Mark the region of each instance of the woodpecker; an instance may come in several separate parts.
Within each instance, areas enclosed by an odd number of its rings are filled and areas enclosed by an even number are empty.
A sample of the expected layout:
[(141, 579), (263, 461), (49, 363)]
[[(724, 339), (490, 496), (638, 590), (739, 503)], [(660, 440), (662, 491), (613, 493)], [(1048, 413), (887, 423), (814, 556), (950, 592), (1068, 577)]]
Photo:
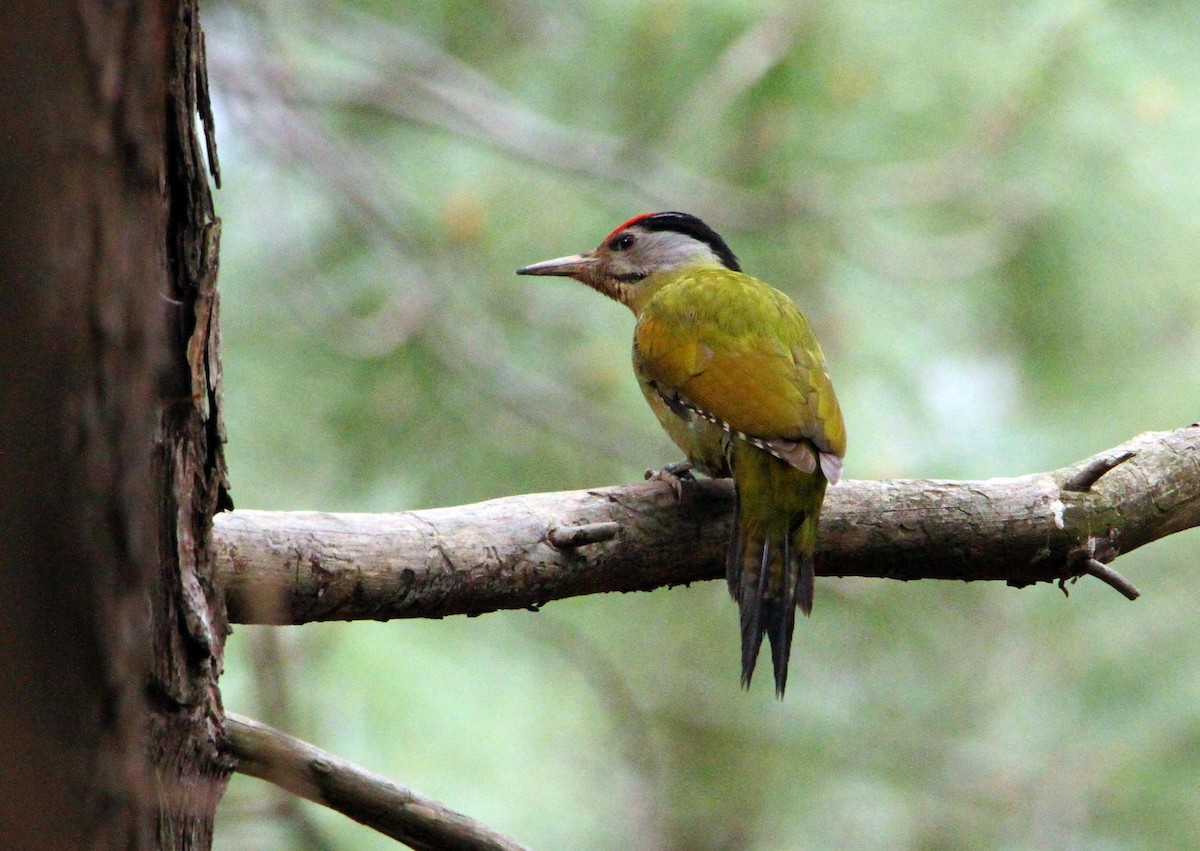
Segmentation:
[(739, 606), (742, 648), (742, 686), (748, 689), (764, 635), (770, 643), (777, 697), (784, 695), (796, 607), (810, 615), (814, 593), (814, 561), (820, 512), (827, 484), (839, 481), (846, 440), (843, 419), (821, 351), (807, 319), (786, 294), (742, 272), (738, 259), (719, 234), (697, 217), (682, 212), (658, 212), (636, 216), (612, 231), (595, 250), (524, 266), (516, 274), (570, 277), (629, 307), (634, 315), (633, 365), (639, 386), (658, 420), (688, 460), (663, 468), (662, 477), (689, 476), (691, 468), (711, 477), (733, 477), (735, 528), (725, 559), (729, 591)]

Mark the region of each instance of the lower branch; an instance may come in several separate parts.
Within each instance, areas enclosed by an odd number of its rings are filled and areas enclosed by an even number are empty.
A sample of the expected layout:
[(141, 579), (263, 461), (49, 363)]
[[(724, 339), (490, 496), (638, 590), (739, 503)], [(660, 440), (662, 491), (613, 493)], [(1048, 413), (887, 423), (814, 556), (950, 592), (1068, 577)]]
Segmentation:
[(524, 851), (524, 847), (504, 837), (472, 819), (391, 781), (254, 720), (228, 712), (225, 719), (226, 740), (239, 772), (274, 783), (295, 794), (338, 811), (419, 851)]
[[(241, 511), (217, 515), (215, 534), (219, 571), (231, 619), (236, 622), (290, 624), (314, 621), (430, 617), (536, 607), (555, 599), (599, 592), (644, 590), (722, 577), (732, 511), (732, 485), (726, 480), (690, 483), (681, 502), (662, 481), (582, 491), (514, 496), (466, 506), (382, 515)], [(819, 574), (914, 579), (1003, 580), (1014, 587), (1096, 574), (1128, 595), (1132, 586), (1109, 568), (1097, 570), (1118, 556), (1162, 537), (1200, 525), (1200, 426), (1144, 434), (1122, 445), (1059, 470), (1013, 478), (972, 481), (920, 480), (846, 481), (830, 489), (822, 517)]]

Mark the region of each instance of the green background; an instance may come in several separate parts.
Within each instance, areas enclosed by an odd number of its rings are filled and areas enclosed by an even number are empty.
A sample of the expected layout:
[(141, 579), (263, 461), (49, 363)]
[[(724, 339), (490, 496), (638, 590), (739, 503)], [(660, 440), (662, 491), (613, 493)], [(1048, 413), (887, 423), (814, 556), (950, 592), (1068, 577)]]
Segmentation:
[[(1144, 432), (1200, 420), (1200, 16), (1191, 2), (602, 2), (244, 3), (204, 6), (224, 183), (216, 203), (225, 223), (221, 278), (228, 455), (239, 508), (385, 511), (458, 504), (511, 494), (639, 481), (645, 469), (678, 457), (639, 396), (627, 358), (633, 320), (625, 309), (570, 281), (514, 277), (518, 265), (588, 249), (633, 213), (672, 208), (699, 214), (727, 238), (748, 271), (791, 293), (810, 318), (824, 347), (849, 429), (849, 478), (1010, 476), (1062, 466)], [(257, 717), (439, 799), (538, 849), (1022, 848), (1151, 849), (1193, 846), (1200, 835), (1200, 646), (1197, 532), (1154, 544), (1117, 562), (1144, 593), (1133, 605), (1094, 579), (1072, 585), (1070, 600), (1055, 588), (820, 579), (813, 619), (798, 625), (787, 701), (774, 700), (768, 676), (739, 691), (737, 614), (721, 584), (557, 602), (543, 610), (431, 621), (234, 629), (222, 684), (227, 709)], [(326, 810), (290, 806), (263, 782), (236, 776), (218, 812), (218, 848), (389, 848), (394, 844)]]

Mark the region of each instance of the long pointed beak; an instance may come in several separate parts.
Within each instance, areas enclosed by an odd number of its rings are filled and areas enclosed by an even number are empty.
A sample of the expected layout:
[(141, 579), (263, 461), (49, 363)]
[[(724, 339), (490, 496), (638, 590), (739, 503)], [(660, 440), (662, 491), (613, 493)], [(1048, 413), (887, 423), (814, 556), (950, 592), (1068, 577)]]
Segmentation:
[(577, 254), (535, 263), (516, 270), (516, 274), (520, 275), (543, 276), (560, 276), (581, 279), (586, 277), (596, 262), (596, 258), (591, 254)]

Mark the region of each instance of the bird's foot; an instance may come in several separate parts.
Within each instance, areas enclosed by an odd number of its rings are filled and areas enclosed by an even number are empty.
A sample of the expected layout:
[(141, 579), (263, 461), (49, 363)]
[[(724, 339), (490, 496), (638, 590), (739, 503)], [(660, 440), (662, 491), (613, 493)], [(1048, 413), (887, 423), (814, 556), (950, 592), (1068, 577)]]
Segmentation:
[(695, 481), (692, 471), (694, 466), (691, 461), (685, 460), (669, 463), (657, 470), (647, 470), (644, 477), (648, 481), (661, 481), (669, 485), (675, 494), (677, 502), (681, 503), (686, 502), (687, 486)]

